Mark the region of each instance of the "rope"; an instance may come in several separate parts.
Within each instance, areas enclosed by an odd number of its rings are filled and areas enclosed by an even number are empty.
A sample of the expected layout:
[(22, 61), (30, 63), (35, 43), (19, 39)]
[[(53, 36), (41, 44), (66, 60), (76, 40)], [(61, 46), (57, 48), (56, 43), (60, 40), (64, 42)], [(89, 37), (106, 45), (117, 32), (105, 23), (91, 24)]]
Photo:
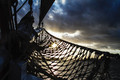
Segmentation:
[(9, 8), (10, 16), (10, 27), (13, 32), (14, 29), (14, 23), (12, 13), (12, 7)]
[(45, 63), (52, 74), (53, 74), (54, 78), (56, 78), (56, 77), (50, 68), (46, 60), (42, 54), (40, 52), (40, 56), (42, 56), (42, 61), (45, 62)]
[(18, 4), (18, 1), (15, 1), (12, 6), (13, 6), (14, 10), (14, 15), (15, 13), (14, 17), (15, 25), (17, 31), (17, 13), (16, 9)]
[[(16, 12), (17, 14), (24, 5), (25, 5), (28, 0), (24, 0), (26, 1), (16, 10)], [(12, 14), (12, 16), (15, 16), (15, 14)]]
[[(50, 34), (44, 29), (43, 30), (43, 34), (39, 34), (44, 36), (42, 38), (45, 43), (44, 43), (38, 45), (43, 46), (46, 48), (43, 50), (37, 51), (32, 53), (28, 59), (29, 61), (27, 64), (29, 65), (28, 68), (27, 72), (31, 74), (44, 79), (61, 80), (74, 80), (72, 79), (81, 80), (88, 80), (105, 79), (109, 79), (109, 76), (106, 75), (109, 75), (108, 71), (109, 65), (108, 65), (110, 61), (109, 59), (110, 57), (110, 53), (106, 52), (102, 52), (97, 50), (89, 49), (91, 48), (84, 47), (68, 42), (55, 37)], [(50, 46), (54, 43), (56, 43), (57, 46), (55, 47)], [(44, 70), (43, 71), (43, 72), (39, 70), (40, 69)], [(50, 47), (47, 47), (48, 46)]]
[(32, 13), (32, 8), (33, 0), (29, 0), (28, 3), (30, 6), (30, 10)]
[[(41, 13), (39, 9), (39, 19), (38, 27), (40, 28), (40, 15)], [(41, 8), (41, 1), (43, 0), (40, 0), (40, 4), (39, 8), (40, 10)]]

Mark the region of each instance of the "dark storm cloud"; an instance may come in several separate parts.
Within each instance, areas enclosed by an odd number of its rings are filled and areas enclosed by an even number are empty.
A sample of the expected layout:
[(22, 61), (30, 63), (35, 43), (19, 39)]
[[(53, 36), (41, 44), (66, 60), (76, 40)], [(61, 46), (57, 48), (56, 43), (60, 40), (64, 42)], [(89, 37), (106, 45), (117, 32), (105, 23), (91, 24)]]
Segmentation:
[[(107, 48), (116, 49), (120, 49), (120, 11), (120, 0), (66, 0), (66, 3), (64, 4), (61, 3), (62, 0), (56, 0), (56, 1), (48, 13), (44, 20), (45, 26), (48, 29), (59, 32), (66, 32), (73, 33), (77, 30), (78, 30), (82, 33), (79, 35), (74, 37), (69, 37), (63, 36), (63, 37), (68, 39), (65, 40), (70, 40), (74, 42), (81, 43), (97, 43), (96, 47), (99, 48)], [(36, 27), (38, 23), (39, 9), (39, 0), (34, 0), (33, 9), (34, 14), (33, 14), (35, 18), (35, 22), (34, 26)], [(28, 3), (25, 4), (27, 4), (19, 13), (18, 19), (19, 18), (20, 20), (22, 15), (23, 16), (29, 11), (29, 7)], [(25, 1), (23, 0), (18, 0), (21, 1), (21, 4)], [(50, 15), (52, 16), (50, 19)]]
[[(65, 13), (68, 15), (64, 15), (54, 14), (54, 19), (55, 17), (56, 22), (58, 22), (58, 24), (63, 24), (63, 28), (65, 26), (67, 29), (69, 25), (69, 30), (70, 28), (76, 29), (78, 29), (76, 28), (83, 30), (87, 28), (90, 28), (101, 27), (105, 26), (110, 27), (116, 27), (120, 20), (120, 7), (117, 0), (116, 1), (114, 0), (86, 0), (82, 1), (84, 0), (75, 0), (77, 1), (69, 0), (70, 1), (67, 0), (66, 3), (66, 5), (63, 5), (59, 3), (60, 7), (63, 9), (63, 13)], [(75, 27), (73, 28), (73, 24)], [(62, 27), (61, 25), (60, 27)], [(53, 22), (54, 24), (54, 21)]]
[[(120, 0), (66, 0), (66, 4), (64, 6), (61, 2), (60, 4), (60, 0), (59, 0), (57, 5), (61, 8), (63, 12), (62, 13), (64, 14), (55, 13), (56, 9), (56, 5), (54, 5), (49, 13), (53, 14), (54, 20), (49, 20), (48, 16), (46, 17), (47, 23), (47, 24), (51, 25), (51, 28), (56, 28), (56, 30), (63, 32), (75, 32), (75, 30), (79, 30), (82, 31), (83, 39), (81, 40), (87, 40), (89, 42), (95, 42), (101, 45), (104, 44), (104, 46), (111, 46), (113, 48), (120, 49), (120, 46), (118, 46), (120, 42)], [(77, 38), (77, 39), (81, 39), (79, 35)], [(109, 45), (110, 44), (112, 45)]]

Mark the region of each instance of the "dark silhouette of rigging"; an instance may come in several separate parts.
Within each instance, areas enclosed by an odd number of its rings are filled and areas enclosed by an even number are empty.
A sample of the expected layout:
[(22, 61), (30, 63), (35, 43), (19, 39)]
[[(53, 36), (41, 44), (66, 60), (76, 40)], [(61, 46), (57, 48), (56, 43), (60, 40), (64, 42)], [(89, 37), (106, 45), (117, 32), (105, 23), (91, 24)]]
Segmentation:
[[(0, 57), (1, 61), (0, 68), (0, 79), (5, 80), (21, 80), (22, 71), (19, 65), (20, 60), (21, 61), (26, 61), (26, 66), (27, 74), (31, 74), (35, 76), (43, 79), (58, 80), (106, 80), (110, 80), (109, 65), (111, 63), (111, 59), (119, 59), (120, 57), (118, 54), (113, 54), (106, 52), (101, 51), (85, 47), (66, 41), (63, 40), (56, 37), (55, 37), (49, 33), (47, 31), (43, 26), (43, 19), (55, 0), (41, 0), (40, 3), (40, 10), (38, 28), (41, 31), (38, 33), (36, 32), (33, 27), (34, 20), (32, 8), (33, 0), (26, 0), (17, 10), (18, 0), (1, 0), (0, 3), (0, 21), (1, 37), (2, 35), (0, 42)], [(17, 21), (17, 14), (19, 10), (28, 2), (30, 9), (27, 14), (23, 17), (19, 23)], [(42, 25), (42, 27), (39, 26)]]

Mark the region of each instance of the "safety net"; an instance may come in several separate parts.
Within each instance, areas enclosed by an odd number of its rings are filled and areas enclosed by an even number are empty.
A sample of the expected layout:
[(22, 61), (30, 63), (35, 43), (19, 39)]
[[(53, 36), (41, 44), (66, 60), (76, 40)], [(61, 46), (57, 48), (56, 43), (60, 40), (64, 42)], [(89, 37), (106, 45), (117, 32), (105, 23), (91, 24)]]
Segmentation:
[(43, 47), (45, 49), (37, 49), (32, 52), (33, 53), (29, 55), (27, 61), (27, 73), (34, 75), (43, 79), (44, 80), (109, 80), (109, 75), (108, 71), (110, 59), (109, 61), (109, 54), (108, 52), (104, 52), (92, 49), (78, 45), (71, 43), (55, 37), (50, 34), (44, 29), (38, 34), (40, 35), (35, 41), (39, 47)]

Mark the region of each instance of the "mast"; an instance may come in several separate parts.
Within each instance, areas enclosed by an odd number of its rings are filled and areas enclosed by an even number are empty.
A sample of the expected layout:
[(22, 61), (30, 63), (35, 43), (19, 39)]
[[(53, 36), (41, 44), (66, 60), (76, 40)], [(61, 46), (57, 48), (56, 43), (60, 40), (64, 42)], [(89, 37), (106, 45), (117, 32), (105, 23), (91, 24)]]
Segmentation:
[[(0, 24), (1, 34), (2, 38), (8, 35), (10, 31), (17, 29), (17, 16), (16, 12), (17, 14), (16, 10), (18, 2), (17, 0), (0, 0), (0, 12), (1, 10), (0, 15)], [(12, 13), (14, 12), (14, 21), (13, 18)], [(14, 11), (12, 11), (12, 6), (13, 8)]]
[(9, 16), (10, 18), (9, 11), (9, 7), (10, 7), (8, 3), (9, 3), (8, 0), (0, 0), (0, 12), (1, 10), (0, 15), (0, 24), (1, 34), (2, 38), (8, 35), (10, 31), (9, 26)]

